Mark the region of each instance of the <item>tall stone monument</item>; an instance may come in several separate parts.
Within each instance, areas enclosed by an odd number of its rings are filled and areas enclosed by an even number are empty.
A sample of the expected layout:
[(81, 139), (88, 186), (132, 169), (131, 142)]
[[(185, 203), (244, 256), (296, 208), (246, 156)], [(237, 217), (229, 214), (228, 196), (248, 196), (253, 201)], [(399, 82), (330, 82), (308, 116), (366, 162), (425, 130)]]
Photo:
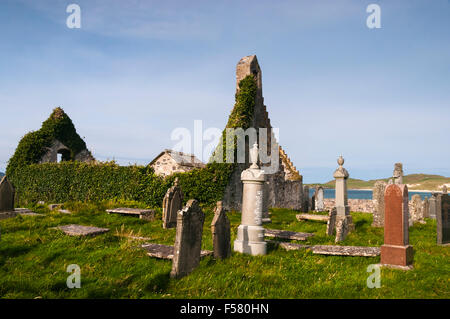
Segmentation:
[(336, 219), (335, 230), (336, 228), (336, 237), (335, 242), (341, 241), (345, 239), (348, 233), (354, 229), (354, 225), (350, 213), (350, 208), (348, 204), (347, 184), (347, 180), (349, 176), (348, 172), (343, 166), (344, 162), (344, 158), (340, 156), (337, 161), (339, 166), (334, 173), (335, 183), (335, 197)]
[(198, 201), (191, 199), (181, 211), (180, 209), (177, 215), (176, 236), (173, 253), (174, 253), (171, 274), (169, 275), (173, 278), (180, 278), (190, 273), (199, 265), (200, 259), (203, 227), (205, 216), (200, 207)]
[(316, 189), (315, 204), (315, 211), (320, 212), (324, 211), (324, 191), (322, 186), (318, 186)]
[(393, 176), (394, 182), (394, 184), (403, 184), (403, 168), (402, 163), (395, 163), (394, 168)]
[(437, 244), (442, 245), (450, 245), (450, 196), (447, 194), (443, 194), (441, 198), (441, 210), (437, 212), (436, 220), (437, 222)]
[(384, 243), (381, 247), (381, 264), (387, 266), (407, 270), (412, 268), (413, 258), (413, 247), (409, 243), (408, 201), (408, 189), (406, 185), (391, 184), (386, 187), (385, 194), (385, 215), (384, 238)]
[(214, 257), (217, 259), (223, 259), (227, 258), (231, 256), (230, 228), (230, 222), (224, 209), (221, 200), (216, 205), (214, 212), (214, 217), (211, 224), (211, 230), (213, 238), (213, 245)]
[(14, 202), (15, 190), (12, 184), (11, 184), (6, 176), (4, 176), (1, 181), (0, 184), (0, 212), (14, 212)]
[(166, 228), (171, 228), (176, 227), (177, 221), (177, 212), (182, 208), (183, 196), (182, 191), (180, 187), (178, 178), (176, 178), (174, 182), (174, 186), (168, 189), (164, 197), (163, 202), (163, 212), (162, 216), (163, 222), (163, 228), (168, 229)]
[(234, 250), (245, 254), (258, 255), (265, 255), (267, 251), (267, 244), (264, 240), (264, 229), (262, 226), (263, 190), (265, 179), (264, 171), (259, 168), (258, 163), (258, 145), (255, 143), (250, 151), (250, 159), (252, 163), (249, 169), (242, 171), (241, 178), (243, 185), (242, 218), (241, 224), (238, 228), (237, 238), (234, 243)]
[(383, 181), (377, 181), (374, 186), (372, 199), (374, 208), (373, 215), (373, 221), (372, 226), (375, 227), (383, 227), (384, 225), (384, 194), (387, 183)]

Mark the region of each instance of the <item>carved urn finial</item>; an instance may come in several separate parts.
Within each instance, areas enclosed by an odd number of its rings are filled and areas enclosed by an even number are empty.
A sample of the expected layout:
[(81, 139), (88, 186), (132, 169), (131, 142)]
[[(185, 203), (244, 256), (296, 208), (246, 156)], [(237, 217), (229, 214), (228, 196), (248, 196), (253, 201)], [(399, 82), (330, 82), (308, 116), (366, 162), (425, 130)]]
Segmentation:
[(342, 167), (344, 163), (344, 159), (342, 155), (340, 155), (337, 161), (338, 165)]
[(252, 148), (249, 153), (250, 157), (250, 162), (251, 160), (252, 164), (250, 167), (250, 168), (255, 169), (259, 169), (258, 162), (259, 157), (258, 144), (255, 142)]

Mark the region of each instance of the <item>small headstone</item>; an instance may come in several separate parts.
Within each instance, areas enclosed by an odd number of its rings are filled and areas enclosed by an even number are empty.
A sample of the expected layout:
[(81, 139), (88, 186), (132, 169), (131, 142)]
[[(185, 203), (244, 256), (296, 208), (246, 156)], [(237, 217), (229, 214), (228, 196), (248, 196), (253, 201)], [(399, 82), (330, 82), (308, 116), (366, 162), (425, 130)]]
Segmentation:
[(441, 210), (437, 212), (436, 220), (437, 222), (437, 244), (442, 245), (450, 244), (450, 196), (447, 194), (443, 194), (441, 198)]
[(163, 212), (162, 216), (163, 222), (163, 228), (168, 229), (166, 228), (171, 228), (176, 227), (177, 221), (177, 212), (182, 209), (183, 195), (180, 187), (178, 178), (176, 178), (173, 187), (169, 188), (164, 197), (163, 202)]
[(55, 227), (60, 230), (61, 230), (66, 234), (72, 236), (93, 236), (105, 233), (109, 231), (109, 229), (107, 228), (102, 228), (72, 224), (70, 225), (61, 226)]
[(230, 222), (224, 209), (221, 200), (216, 205), (214, 212), (214, 217), (211, 224), (211, 229), (213, 238), (214, 256), (217, 259), (223, 259), (227, 258), (231, 256), (231, 247), (230, 226)]
[(373, 213), (373, 221), (372, 226), (375, 227), (383, 227), (384, 225), (384, 192), (386, 187), (386, 183), (383, 181), (377, 181), (374, 186), (372, 199), (374, 208)]
[(309, 212), (309, 187), (306, 185), (304, 185), (303, 188), (303, 200), (302, 211), (306, 213)]
[(423, 217), (426, 218), (430, 218), (429, 202), (428, 197), (425, 197), (423, 201), (422, 202), (422, 207)]
[(6, 176), (5, 176), (1, 179), (0, 184), (0, 212), (10, 212), (14, 211), (14, 199), (15, 191), (13, 185), (11, 184)]
[(384, 243), (381, 247), (381, 264), (384, 265), (402, 269), (411, 269), (413, 260), (413, 247), (409, 243), (408, 201), (408, 189), (406, 185), (391, 184), (386, 187), (385, 194), (385, 216), (384, 239)]
[(433, 219), (436, 219), (437, 209), (437, 196), (435, 196), (434, 194), (430, 197), (429, 202), (429, 217)]
[(173, 278), (179, 278), (189, 274), (191, 272), (199, 265), (201, 250), (203, 227), (205, 216), (201, 209), (197, 200), (191, 199), (183, 209), (178, 212), (177, 216), (176, 237), (174, 247), (174, 254), (171, 274), (169, 275)]
[(322, 186), (320, 186), (316, 188), (315, 205), (315, 210), (319, 212), (325, 211), (324, 210), (324, 191)]
[(442, 188), (442, 192), (443, 194), (447, 194), (448, 190), (447, 191), (447, 186), (444, 184)]
[(411, 227), (414, 223), (419, 222), (424, 223), (424, 219), (423, 215), (422, 204), (421, 196), (417, 194), (415, 194), (414, 196), (413, 194), (411, 201), (412, 203), (411, 208), (412, 208), (409, 215), (409, 226)]
[(327, 223), (327, 227), (326, 232), (327, 236), (332, 236), (336, 225), (336, 208), (334, 207), (330, 209)]

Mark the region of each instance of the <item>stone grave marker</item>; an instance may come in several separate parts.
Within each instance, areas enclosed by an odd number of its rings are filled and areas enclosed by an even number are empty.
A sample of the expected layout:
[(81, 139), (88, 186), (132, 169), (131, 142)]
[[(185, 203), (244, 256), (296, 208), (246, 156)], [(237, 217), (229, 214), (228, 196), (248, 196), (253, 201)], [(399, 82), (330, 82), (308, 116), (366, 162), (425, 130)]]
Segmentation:
[(309, 212), (309, 200), (310, 202), (309, 193), (309, 187), (306, 185), (304, 185), (303, 188), (303, 200), (302, 211), (306, 213)]
[(429, 206), (429, 202), (428, 197), (425, 197), (423, 201), (422, 200), (422, 205), (423, 217), (425, 218), (429, 218), (430, 216)]
[(412, 268), (413, 258), (413, 247), (409, 243), (408, 201), (408, 189), (406, 185), (391, 184), (386, 187), (385, 194), (385, 215), (384, 238), (384, 243), (381, 247), (381, 264), (387, 266), (406, 270)]
[(313, 236), (315, 235), (312, 233), (297, 232), (282, 230), (270, 229), (266, 229), (265, 232), (265, 236), (268, 237), (272, 237), (280, 239), (298, 240), (303, 241), (304, 241)]
[(422, 207), (423, 206), (421, 197), (419, 194), (415, 194), (414, 196), (413, 194), (411, 201), (412, 205), (411, 206), (411, 210), (409, 216), (409, 227), (413, 226), (413, 224), (417, 222), (424, 223), (424, 219)]
[(107, 228), (102, 228), (87, 226), (72, 224), (71, 225), (59, 226), (55, 228), (58, 229), (62, 231), (66, 234), (70, 236), (93, 236), (105, 233), (109, 231), (109, 229)]
[(437, 212), (436, 220), (437, 222), (437, 243), (440, 245), (446, 245), (450, 244), (450, 196), (447, 194), (443, 194), (441, 198), (441, 210)]
[(213, 238), (214, 256), (217, 259), (223, 259), (227, 258), (231, 256), (231, 247), (230, 222), (224, 209), (221, 200), (216, 205), (214, 212), (214, 216), (211, 225), (211, 229)]
[(168, 229), (166, 228), (171, 228), (176, 227), (177, 221), (177, 212), (182, 209), (183, 195), (180, 187), (178, 178), (176, 178), (173, 186), (167, 191), (163, 200), (163, 211), (162, 215), (163, 223), (163, 228)]
[[(150, 243), (148, 244), (144, 244), (140, 246), (146, 251), (148, 256), (156, 258), (172, 260), (174, 256), (174, 246), (159, 244), (154, 243)], [(205, 250), (201, 250), (200, 257), (202, 258), (204, 257), (213, 255), (213, 251)]]
[(429, 217), (433, 219), (436, 219), (436, 213), (437, 209), (436, 196), (432, 195), (428, 201), (429, 203)]
[(377, 181), (374, 186), (372, 199), (374, 206), (373, 217), (373, 221), (372, 226), (375, 227), (383, 227), (384, 225), (384, 194), (387, 183), (383, 181)]
[(183, 209), (178, 212), (177, 216), (176, 237), (174, 247), (174, 252), (172, 268), (170, 275), (173, 278), (180, 278), (187, 275), (195, 269), (199, 265), (201, 250), (203, 227), (205, 216), (201, 209), (197, 200), (191, 199)]
[(316, 188), (315, 205), (315, 211), (320, 212), (324, 211), (324, 191), (322, 186), (320, 186)]
[(110, 214), (118, 214), (123, 215), (136, 216), (140, 218), (141, 219), (149, 221), (153, 221), (156, 213), (155, 210), (149, 209), (129, 208), (117, 208), (113, 209), (105, 210)]
[(0, 212), (14, 212), (14, 199), (15, 191), (13, 186), (10, 182), (6, 176), (5, 176), (1, 179), (0, 184)]

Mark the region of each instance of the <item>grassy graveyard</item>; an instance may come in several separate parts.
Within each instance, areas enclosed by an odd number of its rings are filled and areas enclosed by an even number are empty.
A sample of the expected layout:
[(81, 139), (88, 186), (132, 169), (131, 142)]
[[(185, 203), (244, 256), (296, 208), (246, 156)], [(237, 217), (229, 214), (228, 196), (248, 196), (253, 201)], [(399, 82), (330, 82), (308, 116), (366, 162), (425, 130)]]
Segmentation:
[[(310, 250), (290, 251), (271, 245), (267, 256), (255, 257), (235, 253), (227, 260), (217, 261), (210, 257), (202, 259), (199, 267), (189, 275), (179, 280), (169, 279), (172, 261), (150, 258), (138, 246), (146, 242), (174, 245), (175, 229), (163, 230), (160, 210), (152, 223), (132, 217), (106, 214), (105, 209), (122, 206), (146, 207), (136, 202), (106, 202), (88, 203), (73, 202), (64, 204), (64, 208), (74, 212), (70, 215), (48, 210), (44, 205), (29, 207), (45, 216), (20, 216), (0, 221), (1, 234), (0, 247), (0, 298), (7, 298), (450, 298), (450, 247), (436, 246), (436, 221), (426, 218), (426, 225), (417, 224), (410, 229), (410, 242), (415, 249), (414, 269), (408, 272), (382, 268), (381, 288), (367, 288), (366, 281), (368, 276), (367, 267), (379, 262), (379, 257), (351, 257), (314, 255)], [(282, 209), (272, 209), (272, 223), (264, 227), (270, 228), (315, 233), (314, 237), (300, 243), (334, 245), (334, 237), (325, 236), (326, 223), (307, 221), (297, 221), (295, 216), (298, 212)], [(372, 214), (352, 213), (356, 229), (339, 245), (380, 246), (383, 242), (383, 229), (370, 227)], [(109, 228), (111, 232), (95, 237), (71, 237), (51, 228), (68, 224), (77, 224)], [(69, 275), (66, 271), (69, 264), (78, 264), (81, 269), (81, 289), (67, 289), (66, 280)], [(212, 209), (204, 209), (206, 216), (203, 236), (202, 249), (213, 250), (210, 225), (213, 216)], [(232, 212), (227, 214), (231, 222), (232, 241), (234, 241), (241, 216), (239, 212)], [(132, 236), (149, 238), (148, 241), (133, 239)]]

